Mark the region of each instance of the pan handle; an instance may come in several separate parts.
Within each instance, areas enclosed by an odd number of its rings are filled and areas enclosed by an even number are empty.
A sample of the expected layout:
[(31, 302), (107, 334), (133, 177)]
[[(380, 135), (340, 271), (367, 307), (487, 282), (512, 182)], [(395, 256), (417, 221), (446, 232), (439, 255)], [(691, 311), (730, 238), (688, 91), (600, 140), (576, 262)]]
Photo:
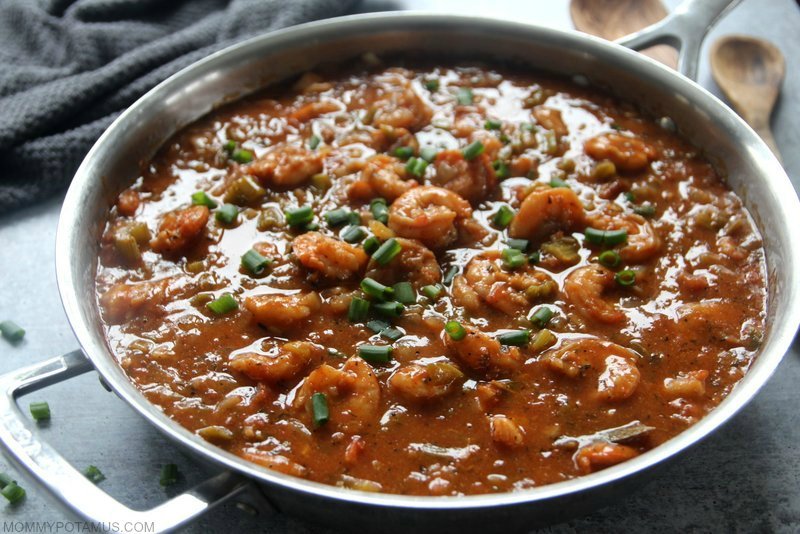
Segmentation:
[(185, 524), (229, 498), (245, 491), (252, 484), (242, 477), (225, 471), (150, 510), (140, 511), (130, 509), (100, 489), (72, 466), (48, 444), (40, 439), (38, 431), (17, 405), (17, 397), (93, 370), (93, 366), (81, 351), (77, 350), (0, 376), (0, 441), (10, 457), (59, 500), (84, 519), (102, 524), (104, 532), (133, 531), (159, 532), (170, 531)]
[(699, 58), (703, 41), (707, 33), (720, 19), (737, 5), (742, 0), (686, 0), (681, 4), (668, 16), (660, 21), (633, 34), (620, 38), (615, 42), (634, 50), (641, 50), (655, 45), (664, 44), (672, 46), (679, 51), (677, 70), (690, 79), (697, 81)]

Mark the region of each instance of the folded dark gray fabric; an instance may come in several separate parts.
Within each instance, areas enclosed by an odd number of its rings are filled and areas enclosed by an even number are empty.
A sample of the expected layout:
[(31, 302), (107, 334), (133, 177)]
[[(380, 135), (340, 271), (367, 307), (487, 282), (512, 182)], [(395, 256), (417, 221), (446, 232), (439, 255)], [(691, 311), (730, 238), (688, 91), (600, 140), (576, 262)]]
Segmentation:
[(308, 21), (346, 14), (356, 0), (3, 0), (0, 4), (0, 210), (5, 211), (31, 204), (64, 188), (93, 143), (118, 114), (148, 90), (170, 75), (202, 57), (252, 35)]

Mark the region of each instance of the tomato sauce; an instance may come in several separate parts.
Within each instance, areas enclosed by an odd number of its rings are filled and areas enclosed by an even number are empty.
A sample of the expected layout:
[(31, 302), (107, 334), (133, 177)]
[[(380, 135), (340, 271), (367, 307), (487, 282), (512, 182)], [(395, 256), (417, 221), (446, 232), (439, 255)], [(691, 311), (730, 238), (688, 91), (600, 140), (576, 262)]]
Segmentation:
[(363, 490), (418, 495), (451, 495), (514, 491), (568, 479), (628, 460), (664, 442), (699, 420), (731, 391), (756, 356), (764, 326), (767, 293), (763, 247), (750, 216), (703, 155), (677, 135), (667, 119), (655, 121), (598, 90), (542, 75), (484, 67), (370, 66), (311, 74), (222, 107), (176, 134), (142, 170), (140, 178), (120, 196), (106, 223), (97, 273), (97, 298), (110, 348), (141, 392), (175, 421), (214, 444), (262, 466), (320, 482)]

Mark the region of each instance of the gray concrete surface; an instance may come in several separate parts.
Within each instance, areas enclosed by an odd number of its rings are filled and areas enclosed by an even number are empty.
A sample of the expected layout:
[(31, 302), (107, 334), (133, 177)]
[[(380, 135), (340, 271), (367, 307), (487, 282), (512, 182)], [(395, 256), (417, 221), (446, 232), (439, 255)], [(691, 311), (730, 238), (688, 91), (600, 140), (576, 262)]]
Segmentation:
[[(551, 527), (547, 532), (800, 532), (800, 436), (798, 390), (800, 379), (800, 344), (796, 343), (773, 378), (755, 400), (723, 429), (684, 455), (667, 470), (635, 494), (591, 515)], [(53, 410), (53, 423), (43, 432), (77, 468), (95, 464), (108, 476), (101, 486), (122, 501), (138, 509), (149, 508), (208, 476), (205, 472), (147, 424), (115, 396), (104, 391), (93, 372), (35, 394), (24, 400), (48, 400)], [(13, 318), (28, 331), (23, 343), (13, 347), (0, 339), (0, 373), (77, 348), (59, 300), (54, 273), (55, 233), (61, 198), (53, 198), (31, 209), (0, 217), (0, 318)], [(777, 44), (787, 57), (788, 76), (773, 123), (786, 166), (796, 186), (800, 188), (800, 78), (798, 74), (800, 10), (794, 0), (746, 0), (713, 31), (711, 38), (732, 32), (765, 36)], [(408, 8), (502, 16), (560, 27), (570, 27), (566, 0), (551, 1), (411, 0), (395, 1), (365, 0), (360, 11)], [(282, 516), (247, 516), (230, 503), (219, 508), (187, 528), (187, 532), (255, 531), (302, 534), (319, 530)], [(72, 519), (26, 476), (10, 468), (6, 459), (0, 459), (0, 471), (10, 471), (28, 491), (27, 501), (16, 508), (0, 503), (0, 528), (6, 533), (12, 521), (63, 521)], [(176, 462), (184, 476), (176, 488), (166, 492), (157, 484), (162, 464)], [(708, 71), (705, 53), (700, 82), (719, 95)], [(674, 8), (676, 0), (665, 3)]]

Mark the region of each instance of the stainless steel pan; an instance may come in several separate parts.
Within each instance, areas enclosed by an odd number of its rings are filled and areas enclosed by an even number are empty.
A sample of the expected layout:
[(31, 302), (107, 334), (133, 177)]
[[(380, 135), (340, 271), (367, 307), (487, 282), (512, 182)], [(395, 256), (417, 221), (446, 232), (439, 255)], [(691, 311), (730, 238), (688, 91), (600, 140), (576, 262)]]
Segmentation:
[[(141, 98), (104, 133), (79, 168), (64, 202), (57, 237), (57, 273), (62, 302), (82, 349), (0, 377), (0, 440), (11, 458), (78, 515), (122, 529), (127, 521), (153, 521), (158, 530), (177, 528), (232, 495), (258, 497), (258, 505), (346, 529), (427, 531), (438, 530), (517, 530), (568, 518), (618, 497), (640, 478), (653, 475), (653, 469), (717, 429), (749, 401), (771, 375), (790, 345), (800, 320), (800, 247), (789, 232), (800, 227), (800, 204), (783, 169), (757, 135), (725, 105), (688, 78), (626, 48), (579, 33), (560, 31), (507, 21), (415, 13), (394, 13), (349, 17), (308, 24), (258, 37), (219, 52), (176, 74)], [(608, 90), (657, 117), (670, 117), (684, 135), (707, 153), (754, 216), (764, 238), (770, 283), (768, 327), (761, 352), (748, 373), (724, 402), (694, 426), (663, 445), (632, 460), (585, 477), (520, 492), (468, 497), (415, 497), (365, 493), (328, 486), (269, 471), (216, 448), (178, 425), (147, 401), (125, 376), (105, 343), (94, 298), (94, 279), (101, 225), (116, 194), (139, 174), (139, 162), (150, 157), (170, 135), (221, 103), (327, 61), (343, 61), (369, 51), (379, 54), (397, 52), (521, 62), (535, 69), (569, 75)], [(225, 472), (152, 510), (133, 511), (112, 499), (67, 463), (25, 418), (16, 403), (16, 397), (93, 369), (125, 401), (179, 446)], [(664, 21), (623, 41), (634, 49), (657, 43), (672, 43), (683, 47), (679, 67), (685, 75), (695, 77), (701, 37), (728, 5), (730, 0), (692, 0)]]

